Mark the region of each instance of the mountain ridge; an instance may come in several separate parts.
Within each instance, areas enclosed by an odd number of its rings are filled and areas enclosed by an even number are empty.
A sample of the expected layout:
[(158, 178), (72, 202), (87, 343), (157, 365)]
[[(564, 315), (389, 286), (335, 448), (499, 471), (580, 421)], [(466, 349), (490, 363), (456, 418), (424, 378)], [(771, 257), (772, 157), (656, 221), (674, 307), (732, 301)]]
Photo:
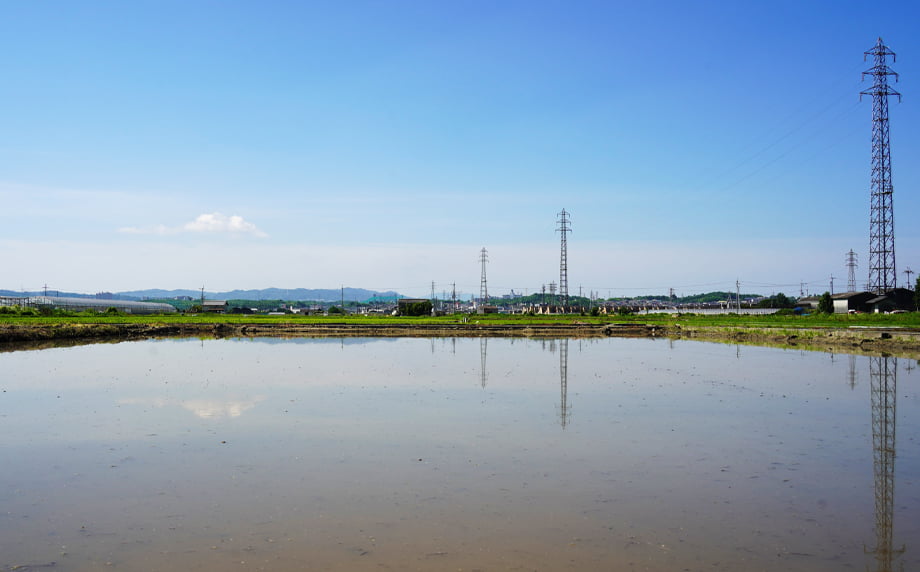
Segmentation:
[[(361, 288), (318, 289), (296, 288), (288, 289), (271, 287), (262, 289), (237, 289), (229, 291), (210, 292), (205, 290), (204, 295), (206, 299), (282, 300), (291, 301), (318, 301), (331, 302), (343, 300), (350, 301), (363, 301), (375, 297), (393, 298), (402, 296), (394, 291), (387, 291), (383, 292)], [(200, 298), (202, 294), (200, 290), (176, 289), (177, 290), (149, 289), (120, 292), (115, 294), (123, 296), (141, 299), (148, 298), (174, 298), (180, 296), (188, 296), (194, 299)]]
[[(221, 291), (204, 291), (205, 299), (283, 300), (288, 301), (311, 301), (332, 302), (344, 300), (362, 302), (375, 297), (385, 298), (404, 297), (395, 291), (378, 291), (361, 288), (344, 287), (336, 289), (274, 288)], [(201, 290), (181, 289), (145, 289), (102, 294), (115, 299), (129, 300), (158, 299), (173, 299), (183, 295), (199, 300), (202, 294)], [(91, 294), (54, 291), (49, 291), (47, 295), (62, 297), (97, 298), (98, 294)], [(45, 295), (42, 291), (28, 292), (20, 292), (9, 290), (0, 290), (0, 296), (16, 297)]]

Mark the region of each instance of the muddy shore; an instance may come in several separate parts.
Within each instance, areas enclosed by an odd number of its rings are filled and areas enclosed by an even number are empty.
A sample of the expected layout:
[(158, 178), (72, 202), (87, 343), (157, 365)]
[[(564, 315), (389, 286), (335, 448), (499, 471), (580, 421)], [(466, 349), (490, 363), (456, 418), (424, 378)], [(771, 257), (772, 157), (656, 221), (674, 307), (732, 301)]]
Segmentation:
[(758, 328), (688, 327), (679, 325), (613, 324), (600, 325), (574, 322), (569, 324), (527, 324), (485, 325), (472, 323), (440, 324), (378, 324), (368, 325), (349, 323), (287, 324), (80, 324), (0, 325), (0, 351), (8, 351), (157, 338), (182, 337), (211, 338), (246, 337), (512, 337), (541, 338), (641, 337), (681, 339), (873, 355), (890, 355), (920, 360), (920, 330), (903, 328)]

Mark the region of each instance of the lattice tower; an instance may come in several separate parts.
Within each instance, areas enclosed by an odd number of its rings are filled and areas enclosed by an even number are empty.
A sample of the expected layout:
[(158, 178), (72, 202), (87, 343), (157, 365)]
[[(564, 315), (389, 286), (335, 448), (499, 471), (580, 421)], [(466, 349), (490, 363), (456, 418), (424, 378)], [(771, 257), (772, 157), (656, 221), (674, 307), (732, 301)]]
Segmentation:
[(857, 254), (851, 248), (846, 255), (846, 264), (848, 271), (847, 292), (856, 292), (856, 276), (855, 271), (858, 266), (857, 260), (858, 258)]
[(871, 183), (869, 285), (871, 290), (879, 294), (886, 293), (896, 287), (896, 270), (894, 241), (893, 192), (889, 136), (888, 96), (897, 95), (900, 101), (901, 94), (890, 87), (888, 83), (888, 76), (894, 76), (896, 82), (899, 75), (888, 67), (886, 59), (889, 54), (895, 61), (895, 54), (879, 38), (877, 43), (871, 50), (864, 52), (864, 59), (873, 56), (874, 66), (862, 74), (863, 79), (867, 75), (872, 76), (874, 81), (871, 88), (860, 92), (860, 96), (871, 95), (873, 100), (872, 158)]
[(564, 338), (560, 342), (559, 350), (560, 352), (560, 389), (561, 393), (560, 398), (560, 422), (563, 429), (566, 427), (570, 411), (570, 406), (567, 401), (567, 378), (568, 346), (569, 340)]
[(893, 548), (893, 530), (896, 440), (896, 402), (897, 380), (897, 358), (869, 356), (872, 424), (875, 512), (875, 525), (876, 543), (874, 548), (865, 551), (875, 557), (878, 572), (893, 572), (893, 559), (905, 551), (906, 547)]
[(486, 388), (487, 382), (487, 352), (488, 338), (482, 337), (480, 340), (480, 353), (481, 361), (480, 380), (482, 389)]
[(484, 246), (481, 250), (479, 259), (481, 263), (481, 278), (480, 299), (483, 304), (488, 304), (488, 292), (487, 288), (486, 265), (488, 261), (488, 256), (486, 248)]
[(560, 275), (559, 290), (561, 303), (564, 307), (568, 307), (569, 301), (568, 281), (567, 272), (567, 235), (571, 230), (571, 221), (567, 212), (563, 209), (557, 216), (557, 230), (561, 234)]

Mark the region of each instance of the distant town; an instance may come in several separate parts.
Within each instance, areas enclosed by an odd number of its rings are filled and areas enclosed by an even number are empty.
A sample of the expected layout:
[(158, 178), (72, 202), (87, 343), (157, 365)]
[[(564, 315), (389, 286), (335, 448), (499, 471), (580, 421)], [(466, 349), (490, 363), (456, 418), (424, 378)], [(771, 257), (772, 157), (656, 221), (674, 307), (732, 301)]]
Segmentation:
[(409, 298), (392, 291), (382, 292), (358, 288), (337, 289), (273, 289), (222, 292), (149, 290), (117, 293), (101, 292), (92, 295), (57, 291), (23, 292), (0, 290), (0, 307), (15, 307), (77, 312), (99, 312), (112, 311), (135, 314), (193, 313), (293, 315), (361, 314), (366, 315), (423, 315), (465, 313), (492, 313), (541, 315), (560, 314), (582, 314), (601, 315), (668, 312), (673, 313), (799, 313), (814, 310), (837, 313), (900, 311), (913, 305), (914, 291), (900, 288), (883, 297), (869, 292), (849, 292), (832, 295), (791, 297), (781, 293), (770, 295), (717, 291), (687, 296), (667, 295), (604, 298), (596, 296), (569, 296), (567, 300), (554, 291), (523, 295), (515, 292), (486, 298), (469, 297), (463, 300), (455, 295), (434, 292), (431, 298)]

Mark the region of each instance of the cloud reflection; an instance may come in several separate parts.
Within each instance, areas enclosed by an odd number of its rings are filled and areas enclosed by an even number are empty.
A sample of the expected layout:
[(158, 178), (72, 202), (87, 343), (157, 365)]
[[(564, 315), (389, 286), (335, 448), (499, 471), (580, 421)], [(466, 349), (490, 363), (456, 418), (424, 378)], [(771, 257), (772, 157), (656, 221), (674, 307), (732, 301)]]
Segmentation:
[(119, 405), (146, 405), (159, 408), (170, 406), (178, 406), (194, 414), (201, 419), (219, 419), (240, 417), (244, 412), (253, 408), (260, 402), (264, 400), (265, 396), (256, 396), (247, 400), (172, 400), (161, 398), (125, 398), (117, 400)]
[(248, 401), (228, 401), (224, 402), (209, 400), (193, 400), (180, 402), (180, 405), (185, 409), (193, 413), (200, 418), (205, 419), (233, 418), (241, 416), (243, 412), (253, 408), (258, 402), (263, 400), (263, 397), (257, 397)]

